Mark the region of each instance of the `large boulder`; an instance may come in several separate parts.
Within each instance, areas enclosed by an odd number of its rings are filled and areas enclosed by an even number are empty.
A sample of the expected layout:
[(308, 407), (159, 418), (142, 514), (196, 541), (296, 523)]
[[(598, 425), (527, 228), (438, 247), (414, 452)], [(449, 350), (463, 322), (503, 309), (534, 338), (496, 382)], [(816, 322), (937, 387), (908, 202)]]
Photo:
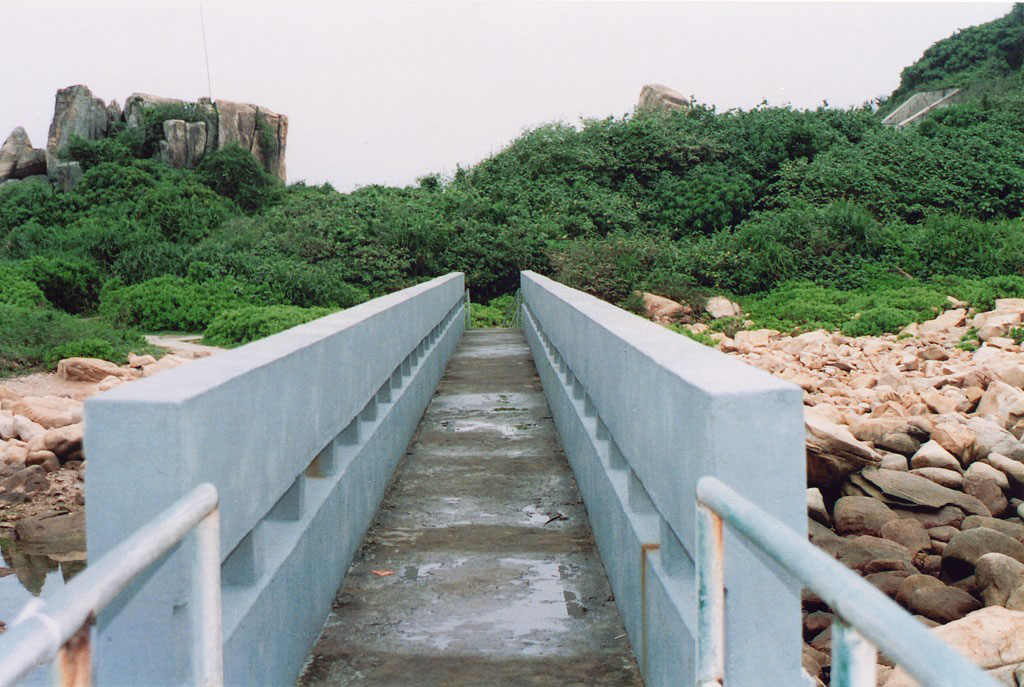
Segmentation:
[(58, 377), (67, 381), (99, 382), (108, 376), (113, 376), (124, 379), (134, 379), (138, 374), (136, 370), (122, 368), (113, 363), (101, 359), (91, 358), (75, 357), (61, 360), (58, 364), (57, 371)]
[(285, 159), (288, 124), (287, 117), (256, 105), (222, 100), (217, 100), (216, 105), (218, 120), (217, 149), (223, 148), (232, 143), (236, 143), (249, 150), (267, 171), (282, 181), (286, 181), (286, 164)]
[[(1024, 612), (1013, 611), (997, 606), (990, 606), (976, 611), (958, 620), (936, 627), (932, 631), (938, 638), (949, 644), (966, 658), (987, 671), (997, 680), (997, 684), (1016, 686), (1014, 675), (1020, 664), (1024, 662)], [(918, 683), (898, 666), (884, 682), (884, 687), (917, 687)]]
[(678, 322), (692, 315), (692, 309), (671, 299), (647, 292), (641, 292), (647, 316), (655, 322), (664, 323)]
[(1024, 586), (1024, 564), (1004, 554), (992, 552), (982, 555), (977, 559), (975, 567), (975, 577), (976, 585), (986, 606), (1005, 606), (1009, 598), (1017, 588)]
[(86, 85), (74, 85), (58, 90), (56, 94), (54, 115), (50, 127), (46, 150), (46, 157), (48, 174), (54, 179), (59, 173), (57, 166), (61, 164), (59, 153), (66, 146), (73, 134), (83, 138), (93, 140), (104, 137), (108, 130), (108, 114), (104, 101), (94, 96)]
[(722, 296), (714, 296), (707, 300), (704, 306), (704, 311), (714, 319), (719, 319), (727, 317), (735, 317), (741, 315), (741, 309), (739, 305)]
[(689, 99), (669, 87), (659, 84), (647, 84), (642, 87), (638, 102), (637, 108), (656, 111), (664, 111), (685, 110), (690, 108)]
[(978, 405), (976, 412), (977, 416), (990, 418), (1006, 427), (1011, 426), (1024, 416), (1024, 391), (1001, 381), (993, 381), (989, 385)]
[(22, 179), (27, 177), (46, 173), (46, 158), (44, 150), (32, 148), (31, 142), (27, 133), (22, 127), (16, 127), (0, 147), (0, 182), (10, 179)]
[(937, 511), (948, 505), (955, 506), (968, 513), (989, 517), (991, 513), (985, 505), (977, 499), (961, 492), (944, 487), (920, 475), (890, 470), (883, 470), (869, 467), (850, 477), (851, 482), (865, 493), (880, 499), (889, 505), (904, 508), (925, 508)]
[(32, 396), (27, 396), (15, 402), (12, 409), (13, 413), (22, 415), (37, 423), (47, 429), (74, 424), (82, 421), (83, 402), (68, 398), (53, 396), (36, 397)]
[(859, 440), (872, 443), (875, 447), (909, 456), (914, 455), (920, 448), (923, 443), (929, 441), (931, 431), (925, 429), (919, 418), (913, 417), (904, 418), (890, 417), (861, 419), (850, 426), (851, 433)]

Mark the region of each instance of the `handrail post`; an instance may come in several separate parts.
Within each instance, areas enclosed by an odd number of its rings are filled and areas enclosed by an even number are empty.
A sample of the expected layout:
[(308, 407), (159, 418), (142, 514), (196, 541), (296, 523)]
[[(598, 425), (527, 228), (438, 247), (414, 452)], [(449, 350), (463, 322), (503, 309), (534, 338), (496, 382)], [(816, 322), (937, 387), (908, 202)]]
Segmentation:
[(195, 546), (192, 582), (194, 606), (193, 627), (193, 659), (196, 684), (206, 687), (221, 687), (223, 682), (222, 617), (221, 592), (220, 530), (219, 507), (215, 507), (195, 527)]
[(722, 519), (703, 503), (697, 503), (697, 566), (696, 575), (698, 610), (696, 687), (721, 687), (724, 676), (724, 606), (725, 602), (724, 583), (724, 551)]
[(853, 628), (848, 625), (837, 616), (832, 623), (832, 644), (833, 650), (831, 687), (877, 687), (877, 650), (872, 644)]

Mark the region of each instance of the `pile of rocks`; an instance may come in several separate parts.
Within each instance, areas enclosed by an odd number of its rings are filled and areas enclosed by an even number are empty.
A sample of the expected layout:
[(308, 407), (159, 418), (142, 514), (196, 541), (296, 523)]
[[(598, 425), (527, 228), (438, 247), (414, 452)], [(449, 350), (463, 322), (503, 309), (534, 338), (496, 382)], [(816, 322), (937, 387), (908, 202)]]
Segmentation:
[[(898, 335), (852, 338), (821, 330), (790, 337), (773, 330), (738, 331), (733, 338), (714, 333), (719, 349), (804, 388), (810, 539), (891, 597), (949, 641), (1007, 685), (1024, 685), (1024, 441), (1024, 353), (1009, 333), (1024, 319), (1024, 299), (1001, 299), (992, 312), (973, 313), (955, 306), (930, 321), (911, 325)], [(825, 678), (830, 665), (832, 613), (812, 593), (804, 596), (805, 665), (812, 675)], [(915, 684), (890, 664), (880, 666), (880, 683), (890, 687)], [(961, 350), (958, 345), (972, 326), (982, 344), (976, 351)], [(721, 298), (715, 302), (717, 316), (738, 316), (739, 307)], [(694, 331), (707, 331), (706, 325), (686, 325)]]
[[(178, 355), (167, 355), (159, 360), (150, 355), (139, 356), (131, 355), (127, 366), (120, 366), (100, 359), (72, 358), (60, 360), (56, 375), (66, 382), (89, 383), (88, 387), (75, 398), (56, 395), (23, 395), (6, 386), (0, 386), (0, 507), (27, 503), (48, 496), (56, 497), (62, 506), (84, 504), (81, 489), (86, 461), (83, 452), (83, 398), (112, 388), (122, 383), (155, 374), (187, 362), (188, 358)], [(67, 492), (69, 484), (74, 493)]]

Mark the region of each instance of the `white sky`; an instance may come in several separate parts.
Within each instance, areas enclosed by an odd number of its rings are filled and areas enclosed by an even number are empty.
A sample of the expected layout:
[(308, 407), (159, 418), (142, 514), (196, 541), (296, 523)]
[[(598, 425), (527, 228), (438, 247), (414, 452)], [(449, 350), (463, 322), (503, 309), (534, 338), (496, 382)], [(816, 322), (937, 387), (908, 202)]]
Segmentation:
[[(957, 30), (1005, 15), (1011, 3), (485, 2), (255, 2), (251, 0), (203, 0), (214, 97), (256, 103), (289, 115), (288, 181), (330, 182), (340, 191), (374, 183), (403, 185), (428, 172), (450, 173), (498, 151), (525, 128), (556, 120), (576, 123), (582, 117), (621, 116), (633, 109), (643, 83), (662, 83), (721, 110), (756, 106), (764, 98), (771, 104), (852, 106), (895, 89), (901, 69), (916, 60), (929, 45)], [(208, 93), (198, 2), (0, 0), (4, 55), (0, 66), (0, 137), (22, 124), (37, 147), (44, 147), (56, 89), (76, 83), (87, 83), (98, 97), (121, 101), (135, 91), (193, 100)]]

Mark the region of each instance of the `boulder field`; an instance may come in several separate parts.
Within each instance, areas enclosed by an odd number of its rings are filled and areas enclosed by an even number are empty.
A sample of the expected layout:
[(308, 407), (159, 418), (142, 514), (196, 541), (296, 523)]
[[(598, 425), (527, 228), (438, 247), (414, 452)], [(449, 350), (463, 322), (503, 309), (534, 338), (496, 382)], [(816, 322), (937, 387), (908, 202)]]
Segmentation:
[[(709, 332), (706, 324), (682, 324), (693, 332), (707, 332), (721, 351), (800, 386), (804, 392), (809, 537), (812, 542), (861, 575), (985, 669), (1000, 685), (1024, 686), (1024, 423), (1024, 351), (1009, 334), (1024, 319), (1024, 299), (1001, 299), (992, 311), (976, 313), (955, 306), (929, 321), (908, 326), (898, 335), (853, 338), (822, 330), (790, 335), (767, 329), (739, 331), (732, 337)], [(827, 683), (830, 661), (832, 614), (814, 594), (804, 592), (804, 663), (809, 674)], [(645, 298), (651, 320), (688, 322), (690, 310), (662, 299)], [(901, 687), (915, 684), (905, 673), (880, 656), (879, 685)], [(737, 316), (740, 306), (718, 297), (706, 312), (710, 318)], [(972, 326), (981, 344), (974, 352), (957, 346)]]

